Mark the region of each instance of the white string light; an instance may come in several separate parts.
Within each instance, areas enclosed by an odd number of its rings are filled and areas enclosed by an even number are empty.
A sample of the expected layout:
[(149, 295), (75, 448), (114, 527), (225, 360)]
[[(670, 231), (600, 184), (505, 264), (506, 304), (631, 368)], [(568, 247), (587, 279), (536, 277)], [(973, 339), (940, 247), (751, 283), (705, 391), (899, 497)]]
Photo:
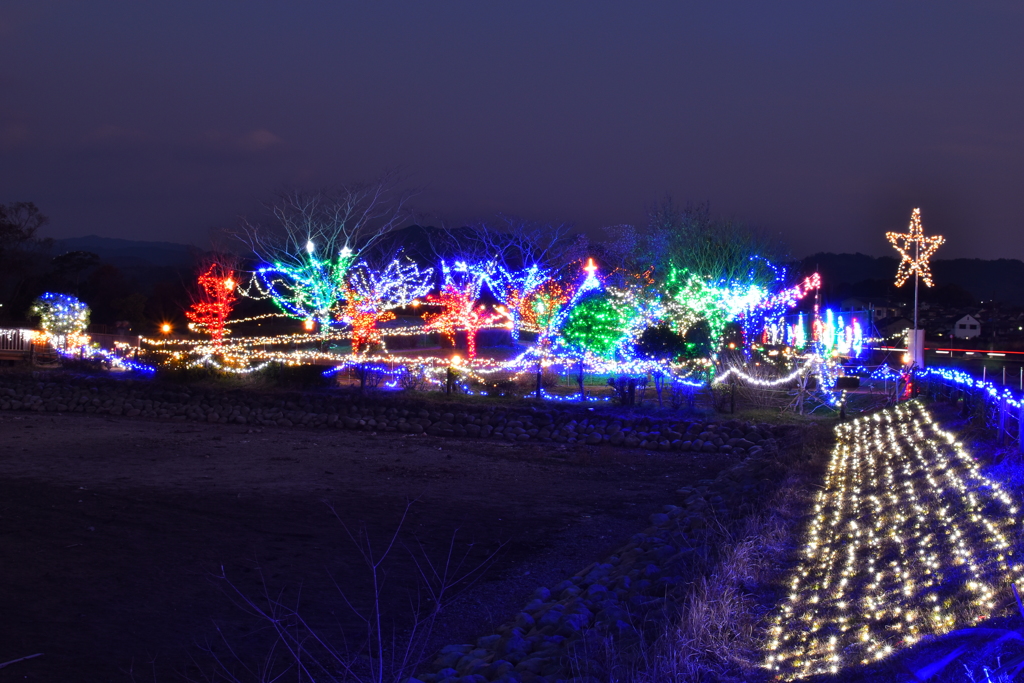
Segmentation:
[(765, 666), (787, 680), (836, 672), (848, 664), (865, 664), (880, 659), (929, 635), (942, 633), (986, 619), (995, 605), (995, 596), (1011, 582), (1021, 583), (1024, 569), (1009, 542), (1009, 530), (1014, 526), (1018, 509), (1000, 485), (984, 476), (977, 464), (952, 434), (939, 428), (927, 410), (916, 401), (835, 427), (837, 440), (822, 491), (818, 494), (802, 557), (788, 582), (789, 595), (773, 617)]

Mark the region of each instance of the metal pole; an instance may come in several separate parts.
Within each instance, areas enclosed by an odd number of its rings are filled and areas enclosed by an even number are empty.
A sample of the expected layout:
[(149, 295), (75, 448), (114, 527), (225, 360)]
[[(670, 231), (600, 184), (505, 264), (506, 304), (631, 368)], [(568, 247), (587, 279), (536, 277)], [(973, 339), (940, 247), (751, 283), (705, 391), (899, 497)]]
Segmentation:
[[(915, 349), (916, 347), (916, 334), (918, 327), (918, 301), (919, 279), (919, 275), (915, 265), (915, 288), (914, 311), (914, 333)], [(915, 262), (919, 262), (919, 252), (920, 240), (915, 241)], [(916, 359), (916, 353), (915, 355), (915, 361)]]
[(1007, 434), (1006, 429), (1006, 419), (1008, 406), (1007, 403), (1007, 397), (1005, 393), (1003, 393), (999, 406), (1000, 413), (998, 422), (999, 426), (999, 441), (1000, 445), (1005, 445), (1006, 438)]
[(1021, 399), (1018, 417), (1018, 450), (1021, 455), (1024, 455), (1024, 398)]
[(1004, 365), (1002, 369), (1002, 384), (1005, 388), (1006, 382), (1006, 366)]

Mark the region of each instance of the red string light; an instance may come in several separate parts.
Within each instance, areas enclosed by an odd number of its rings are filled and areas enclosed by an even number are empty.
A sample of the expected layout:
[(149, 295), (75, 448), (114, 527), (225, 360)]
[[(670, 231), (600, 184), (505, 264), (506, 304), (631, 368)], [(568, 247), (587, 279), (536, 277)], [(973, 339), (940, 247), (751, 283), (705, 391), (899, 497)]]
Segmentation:
[(230, 269), (226, 269), (218, 264), (212, 264), (205, 273), (198, 277), (198, 283), (201, 289), (198, 298), (186, 313), (186, 317), (198, 327), (210, 334), (215, 345), (219, 346), (226, 332), (226, 323), (232, 311), (236, 300), (234, 274)]

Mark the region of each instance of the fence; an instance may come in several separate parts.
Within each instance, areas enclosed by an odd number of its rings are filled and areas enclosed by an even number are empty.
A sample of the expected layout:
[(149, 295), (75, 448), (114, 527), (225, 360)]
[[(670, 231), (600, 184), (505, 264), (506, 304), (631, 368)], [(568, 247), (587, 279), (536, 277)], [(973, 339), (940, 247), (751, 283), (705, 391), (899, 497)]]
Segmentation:
[(0, 329), (0, 359), (9, 360), (18, 360), (29, 357), (31, 350), (33, 331), (22, 329)]
[(960, 404), (962, 414), (966, 417), (973, 412), (983, 417), (985, 426), (994, 431), (1000, 443), (1004, 445), (1016, 440), (1019, 451), (1024, 455), (1024, 395), (1015, 396), (1007, 385), (998, 386), (987, 379), (977, 379), (964, 372), (949, 368), (931, 367), (917, 373), (920, 389), (930, 396)]

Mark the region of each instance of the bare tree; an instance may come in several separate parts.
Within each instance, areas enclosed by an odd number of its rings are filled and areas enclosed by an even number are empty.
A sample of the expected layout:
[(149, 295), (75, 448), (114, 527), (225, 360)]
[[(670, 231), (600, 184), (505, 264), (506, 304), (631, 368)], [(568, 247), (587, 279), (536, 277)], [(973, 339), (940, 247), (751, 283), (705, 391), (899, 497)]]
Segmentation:
[(37, 231), (49, 221), (32, 202), (16, 202), (8, 205), (0, 204), (0, 307), (0, 316), (13, 317), (23, 312), (28, 306), (31, 297), (30, 282), (40, 276), (45, 268), (47, 254), (54, 243), (50, 238), (38, 238)]
[(441, 259), (454, 255), (459, 261), (472, 264), (486, 272), (486, 284), (492, 295), (503, 305), (511, 323), (511, 335), (514, 342), (518, 341), (523, 317), (527, 314), (534, 294), (559, 272), (580, 258), (581, 246), (586, 241), (570, 235), (571, 226), (566, 224), (545, 224), (507, 215), (500, 215), (495, 223), (478, 223), (474, 225), (446, 230), (438, 238), (433, 248)]
[(270, 225), (244, 221), (236, 235), (249, 245), (256, 256), (269, 263), (279, 260), (303, 259), (311, 243), (316, 251), (326, 254), (335, 254), (346, 249), (354, 253), (361, 252), (395, 229), (410, 216), (407, 204), (414, 192), (399, 189), (400, 177), (391, 170), (372, 182), (350, 184), (335, 188), (326, 188), (313, 191), (291, 190), (282, 191), (266, 206), (276, 221)]
[(397, 228), (409, 215), (407, 205), (412, 193), (398, 189), (399, 177), (392, 171), (373, 182), (307, 192), (295, 190), (283, 192), (267, 206), (275, 220), (270, 224), (243, 222), (236, 235), (246, 243), (262, 263), (257, 269), (254, 281), (260, 296), (272, 298), (285, 314), (306, 321), (309, 329), (318, 324), (322, 335), (331, 325), (339, 322), (338, 305), (344, 300), (349, 269), (357, 262), (357, 255)]
[[(273, 683), (277, 681), (322, 681), (326, 683), (392, 683), (406, 680), (429, 662), (435, 629), (444, 610), (477, 582), (505, 548), (504, 542), (477, 564), (470, 563), (469, 549), (459, 554), (456, 528), (447, 549), (440, 557), (432, 556), (417, 538), (407, 545), (401, 538), (411, 503), (408, 504), (393, 534), (378, 544), (373, 543), (365, 527), (351, 530), (332, 509), (362, 559), (370, 585), (368, 608), (358, 608), (346, 590), (353, 578), (346, 575), (344, 583), (334, 580), (340, 600), (366, 629), (363, 641), (351, 642), (344, 631), (335, 631), (306, 622), (297, 604), (285, 603), (280, 592), (272, 592), (264, 580), (262, 594), (253, 595), (243, 591), (227, 577), (223, 567), (216, 578), (223, 581), (229, 599), (259, 622), (270, 637), (265, 654), (255, 657), (250, 649), (243, 650), (218, 627), (220, 641), (200, 644), (200, 657), (192, 657), (201, 677), (188, 680), (227, 683)], [(402, 561), (400, 550), (406, 550), (404, 563), (414, 568), (418, 579), (409, 586), (398, 585), (390, 576)], [(407, 594), (409, 609), (404, 615), (384, 608), (391, 595), (401, 592)]]
[[(648, 223), (644, 232), (636, 236), (635, 257), (641, 264), (662, 266), (661, 271), (674, 267), (711, 281), (768, 283), (776, 279), (778, 273), (769, 261), (785, 258), (785, 249), (779, 240), (766, 232), (731, 220), (713, 219), (708, 203), (690, 204), (683, 208), (677, 207), (669, 197), (648, 209)], [(667, 277), (669, 272), (660, 272), (659, 279)]]
[(572, 224), (549, 224), (507, 215), (499, 215), (496, 221), (491, 222), (483, 221), (466, 226), (456, 227), (447, 226), (431, 236), (431, 245), (436, 256), (441, 259), (453, 259), (474, 262), (490, 262), (507, 270), (516, 270), (533, 267), (545, 270), (559, 270), (586, 254), (587, 238), (581, 234), (572, 234)]
[(568, 237), (572, 226), (568, 224), (544, 224), (513, 216), (501, 215), (497, 224), (481, 224), (475, 227), (476, 238), (482, 250), (486, 253), (499, 265), (510, 270), (536, 266), (542, 269), (557, 269), (564, 265), (563, 258), (572, 243)]

